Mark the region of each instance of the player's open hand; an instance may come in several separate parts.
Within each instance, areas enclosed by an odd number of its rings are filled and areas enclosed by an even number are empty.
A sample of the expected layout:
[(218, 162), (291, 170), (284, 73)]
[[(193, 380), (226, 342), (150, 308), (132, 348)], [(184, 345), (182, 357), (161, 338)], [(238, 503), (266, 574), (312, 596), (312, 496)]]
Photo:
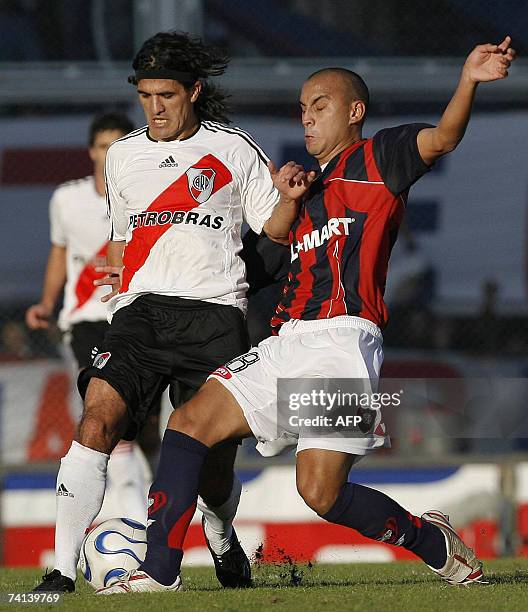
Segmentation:
[(94, 286), (109, 286), (111, 290), (109, 293), (101, 297), (101, 302), (107, 302), (119, 293), (122, 281), (122, 274), (123, 266), (108, 266), (103, 266), (97, 267), (94, 269), (98, 272), (107, 274), (102, 278), (93, 281)]
[(502, 79), (508, 77), (508, 70), (512, 62), (516, 58), (516, 53), (514, 49), (510, 47), (511, 41), (511, 37), (507, 36), (502, 43), (498, 45), (488, 44), (480, 45), (475, 48), (468, 57), (464, 66), (464, 71), (469, 78), (474, 82), (487, 82)]
[(39, 303), (40, 304), (35, 304), (28, 308), (25, 315), (25, 320), (28, 327), (33, 330), (40, 329), (45, 329), (49, 328), (53, 309), (45, 304)]
[(267, 165), (271, 175), (273, 183), (281, 195), (286, 198), (293, 200), (297, 200), (303, 196), (306, 192), (317, 175), (314, 171), (306, 172), (302, 166), (292, 161), (288, 162), (278, 170), (272, 161), (269, 161)]

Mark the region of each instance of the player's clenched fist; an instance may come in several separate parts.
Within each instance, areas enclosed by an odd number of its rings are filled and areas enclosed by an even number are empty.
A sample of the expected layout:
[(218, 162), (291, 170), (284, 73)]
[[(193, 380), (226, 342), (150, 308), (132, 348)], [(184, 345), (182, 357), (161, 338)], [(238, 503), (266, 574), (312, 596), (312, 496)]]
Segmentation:
[(516, 57), (516, 53), (514, 49), (510, 47), (511, 41), (511, 37), (507, 36), (502, 43), (498, 45), (488, 44), (480, 45), (475, 48), (468, 57), (464, 66), (464, 73), (474, 82), (484, 82), (502, 79), (508, 77), (508, 69)]
[(282, 196), (293, 200), (297, 200), (304, 195), (317, 175), (314, 171), (306, 172), (302, 166), (292, 161), (288, 162), (278, 170), (272, 161), (267, 163), (274, 185)]
[(25, 318), (27, 326), (32, 330), (41, 329), (47, 329), (49, 326), (53, 308), (41, 303), (35, 304), (28, 308), (26, 312)]

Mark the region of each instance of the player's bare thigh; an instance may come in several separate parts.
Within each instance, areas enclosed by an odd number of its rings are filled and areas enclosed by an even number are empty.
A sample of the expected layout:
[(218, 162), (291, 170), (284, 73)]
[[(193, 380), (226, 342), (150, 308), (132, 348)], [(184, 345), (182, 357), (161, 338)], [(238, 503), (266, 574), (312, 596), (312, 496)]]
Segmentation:
[(324, 515), (334, 504), (341, 488), (347, 481), (348, 474), (357, 456), (343, 452), (320, 449), (304, 449), (297, 454), (296, 467), (296, 474), (297, 490), (308, 506), (320, 515)]
[(129, 418), (124, 400), (110, 384), (104, 380), (92, 377), (88, 385), (85, 398), (83, 413), (79, 427), (78, 440), (80, 444), (101, 452), (110, 453), (125, 433)]
[(210, 447), (226, 440), (248, 437), (253, 435), (238, 403), (230, 392), (218, 381), (211, 379), (206, 382), (192, 398), (177, 409), (173, 411), (166, 428), (184, 433), (200, 441)]

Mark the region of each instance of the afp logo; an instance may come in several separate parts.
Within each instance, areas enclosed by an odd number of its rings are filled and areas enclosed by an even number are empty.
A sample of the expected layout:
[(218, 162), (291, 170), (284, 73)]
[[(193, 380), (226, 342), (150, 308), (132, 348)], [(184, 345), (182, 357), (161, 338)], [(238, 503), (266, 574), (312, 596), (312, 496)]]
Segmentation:
[(190, 167), (186, 173), (188, 182), (189, 192), (196, 201), (201, 204), (207, 201), (212, 194), (214, 186), (216, 171), (210, 168), (198, 168)]

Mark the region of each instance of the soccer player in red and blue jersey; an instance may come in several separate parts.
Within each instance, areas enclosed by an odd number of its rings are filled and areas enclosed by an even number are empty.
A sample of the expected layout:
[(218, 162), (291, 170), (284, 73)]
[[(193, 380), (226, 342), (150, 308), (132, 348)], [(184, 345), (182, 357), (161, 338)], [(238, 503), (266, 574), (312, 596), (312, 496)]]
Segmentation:
[[(366, 537), (409, 549), (451, 585), (482, 581), (482, 564), (454, 531), (444, 513), (430, 510), (418, 518), (380, 491), (347, 481), (355, 460), (388, 442), (379, 410), (371, 410), (361, 429), (365, 436), (306, 435), (287, 420), (278, 418), (277, 381), (282, 378), (361, 379), (375, 392), (383, 356), (381, 331), (388, 320), (383, 294), (390, 252), (396, 238), (409, 188), (443, 155), (452, 151), (464, 137), (478, 83), (504, 79), (515, 56), (509, 36), (499, 45), (478, 45), (467, 58), (456, 91), (437, 125), (412, 124), (380, 131), (371, 139), (362, 138), (362, 127), (368, 103), (368, 89), (359, 75), (337, 67), (316, 72), (303, 85), (300, 102), (307, 149), (319, 161), (322, 173), (313, 183), (309, 174), (289, 182), (298, 187), (298, 197), (290, 204), (299, 211), (294, 224), (275, 225), (268, 236), (291, 246), (291, 266), (282, 301), (272, 322), (278, 334), (216, 370), (195, 397), (172, 415), (163, 441), (159, 467), (150, 492), (151, 506), (147, 556), (139, 568), (99, 594), (176, 590), (181, 589), (180, 566), (183, 539), (196, 506), (200, 472), (211, 448), (220, 441), (254, 435), (264, 450), (292, 440), (297, 443), (297, 489), (307, 504), (325, 520), (357, 530)], [(279, 188), (285, 179), (270, 166), (275, 185)]]

